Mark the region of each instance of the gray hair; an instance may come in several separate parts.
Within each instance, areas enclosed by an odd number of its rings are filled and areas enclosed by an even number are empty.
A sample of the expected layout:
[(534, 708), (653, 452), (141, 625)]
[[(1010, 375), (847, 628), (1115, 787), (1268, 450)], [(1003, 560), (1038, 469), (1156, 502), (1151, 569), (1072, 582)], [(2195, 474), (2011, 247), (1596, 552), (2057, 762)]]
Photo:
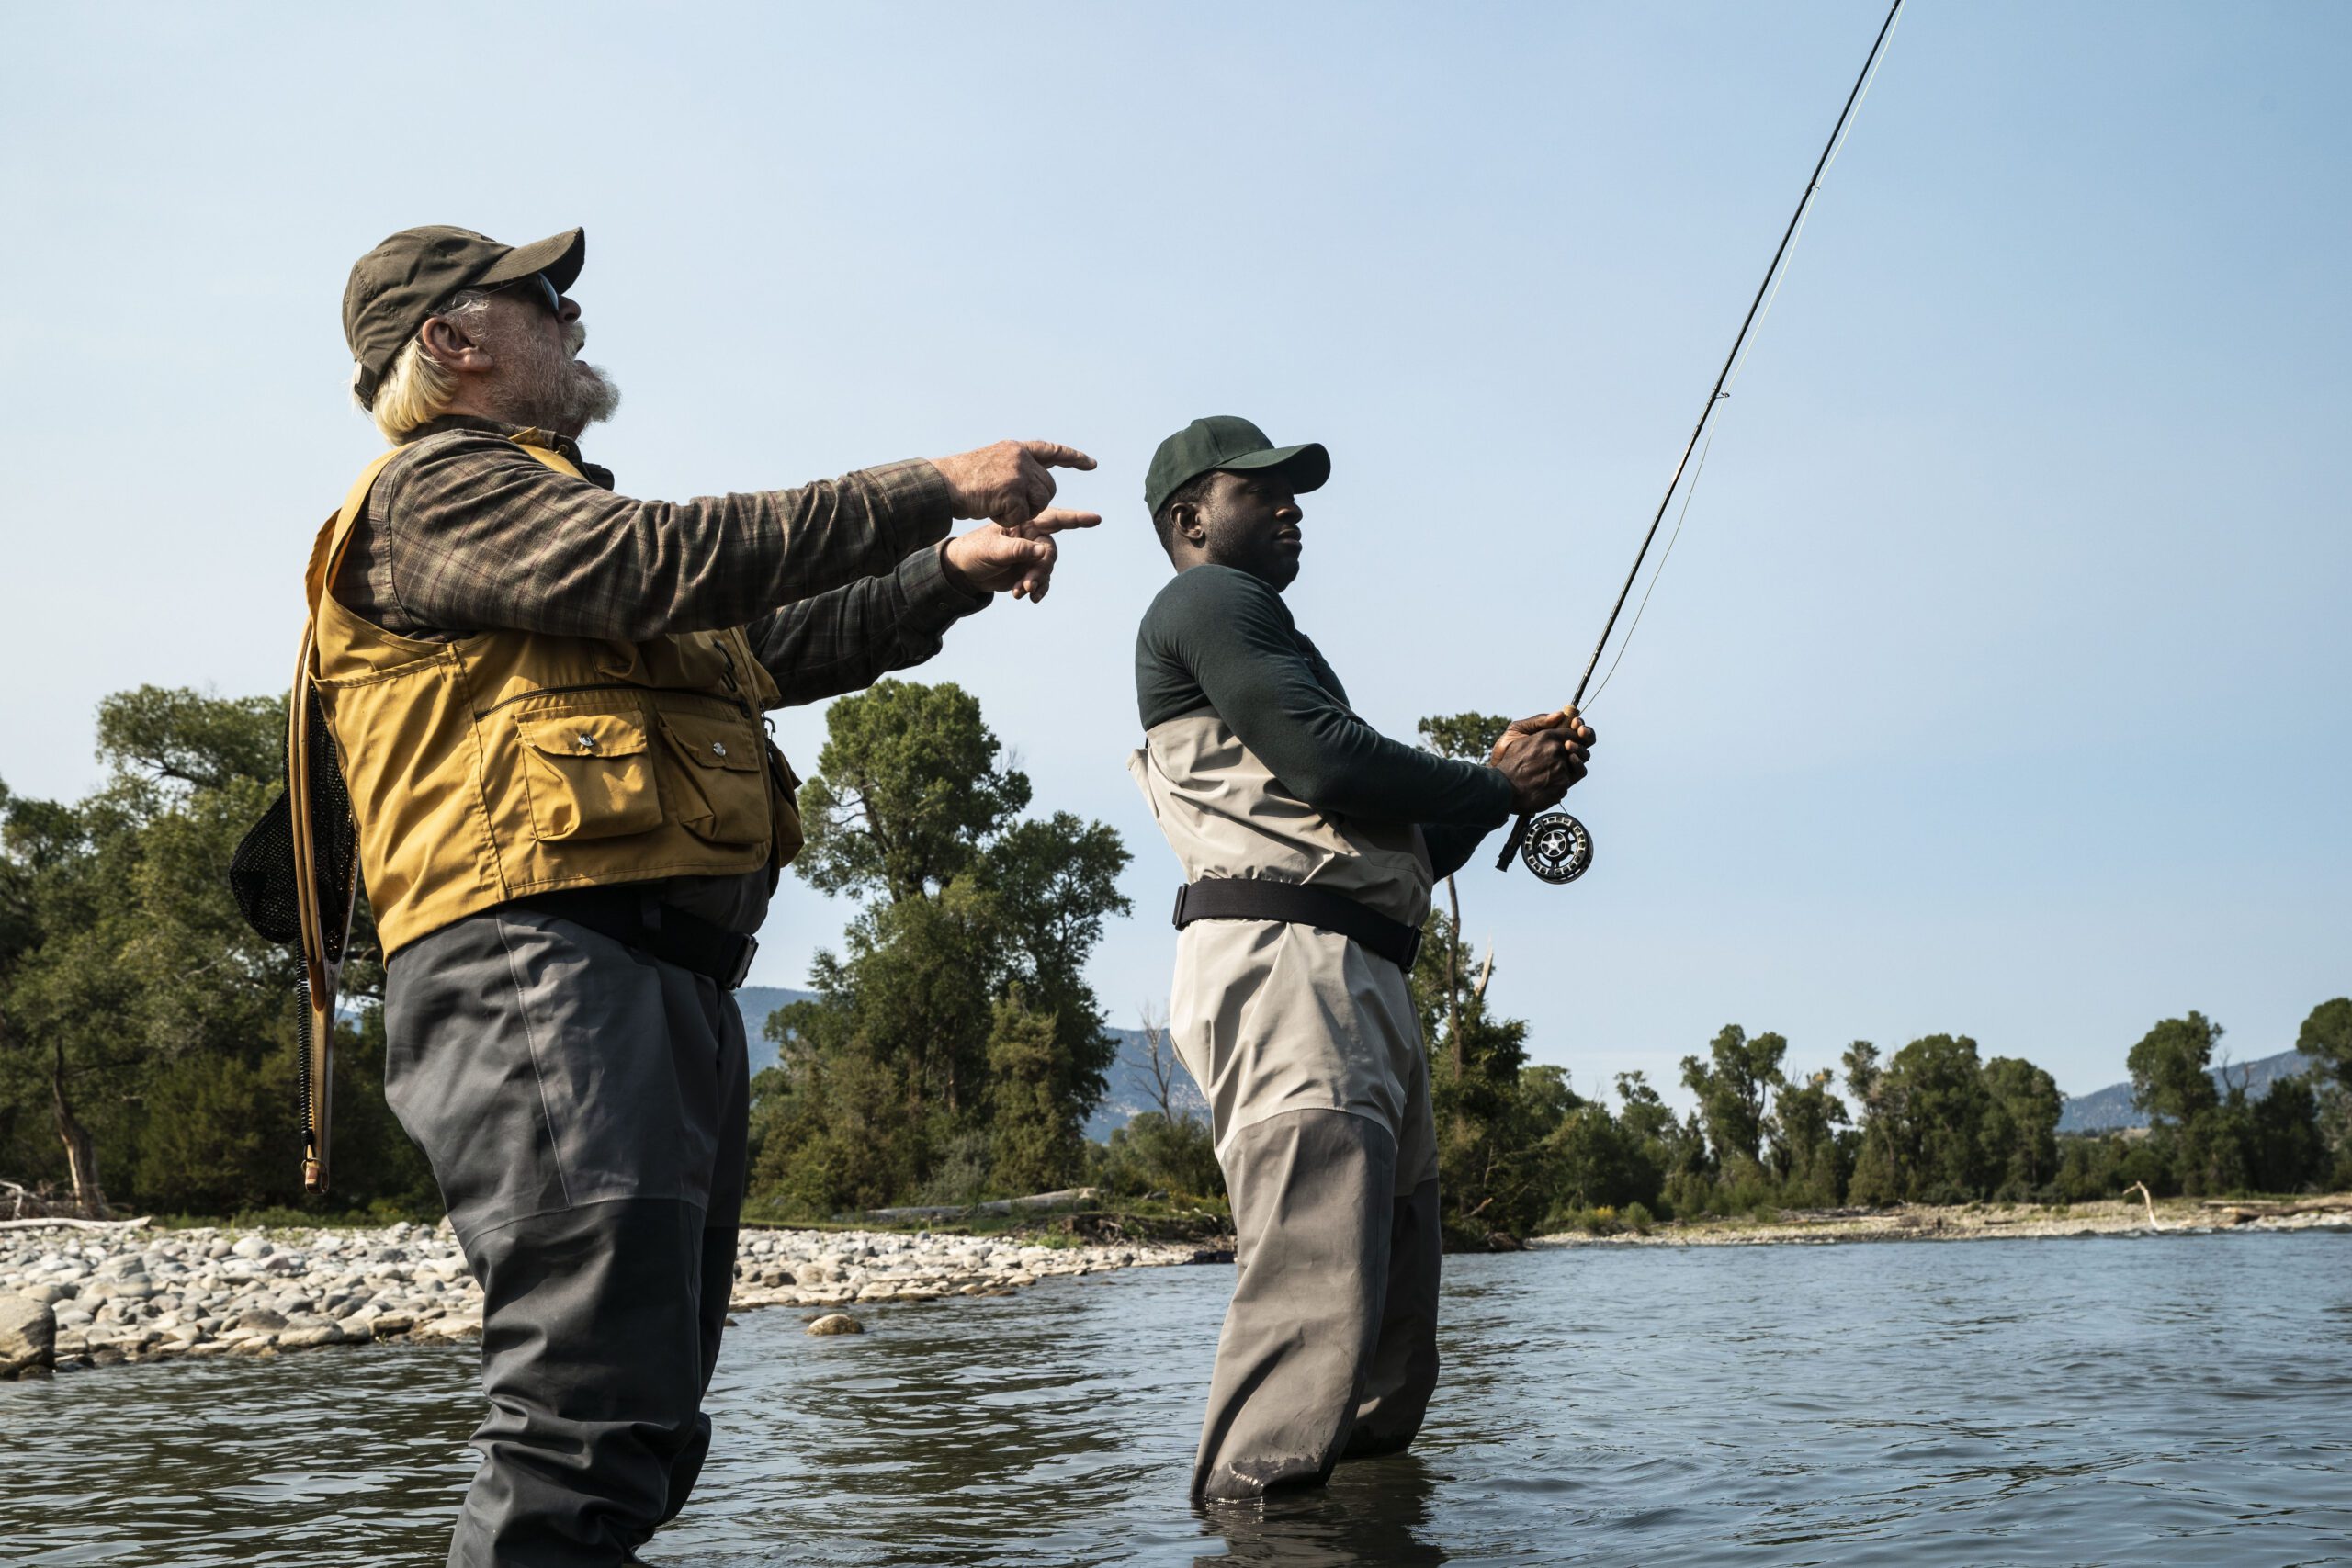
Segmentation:
[[(414, 431), (446, 412), (458, 389), (457, 375), (435, 361), (425, 349), (421, 330), (403, 348), (379, 384), (372, 400), (361, 400), (356, 389), (358, 367), (355, 366), (353, 397), (389, 443), (398, 445)], [(461, 291), (433, 311), (431, 318), (459, 318), (479, 313), (486, 305), (491, 290), (471, 288)]]

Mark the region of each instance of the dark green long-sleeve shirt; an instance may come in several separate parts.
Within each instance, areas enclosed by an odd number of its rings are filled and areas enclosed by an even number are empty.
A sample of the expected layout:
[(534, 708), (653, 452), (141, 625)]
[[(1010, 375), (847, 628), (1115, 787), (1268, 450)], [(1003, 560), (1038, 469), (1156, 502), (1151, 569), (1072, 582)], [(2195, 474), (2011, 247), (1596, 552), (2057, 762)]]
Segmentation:
[(1342, 682), (1310, 640), (1298, 630), (1276, 590), (1248, 572), (1204, 564), (1179, 574), (1157, 594), (1138, 630), (1136, 664), (1139, 715), (1145, 728), (1204, 707), (1211, 708), (1289, 789), (1327, 816), (1421, 825), (1437, 876), (1448, 875), (1465, 863), (1480, 840), (1510, 817), (1510, 787), (1499, 769), (1446, 759), (1384, 737), (1350, 710)]

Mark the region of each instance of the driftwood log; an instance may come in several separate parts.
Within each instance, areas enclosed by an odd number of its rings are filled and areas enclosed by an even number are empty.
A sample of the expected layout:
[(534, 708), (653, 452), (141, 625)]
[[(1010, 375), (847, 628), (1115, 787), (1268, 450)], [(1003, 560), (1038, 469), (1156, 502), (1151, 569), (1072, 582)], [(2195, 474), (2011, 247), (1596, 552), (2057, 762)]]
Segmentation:
[(0, 1178), (0, 1201), (6, 1202), (9, 1217), (0, 1220), (0, 1229), (25, 1229), (58, 1226), (85, 1229), (115, 1230), (142, 1227), (151, 1223), (151, 1216), (123, 1221), (95, 1220), (82, 1217), (69, 1202), (51, 1197), (46, 1190), (37, 1191), (16, 1181)]
[(1102, 1199), (1102, 1190), (1095, 1188), (1082, 1188), (969, 1204), (932, 1205), (870, 1210), (865, 1212), (865, 1218), (889, 1223), (953, 1218), (974, 1214), (1005, 1215), (1015, 1212), (1072, 1207)]
[(2301, 1201), (2272, 1202), (2256, 1201), (2205, 1200), (2201, 1207), (2223, 1213), (2232, 1224), (2244, 1224), (2262, 1219), (2312, 1213), (2352, 1213), (2352, 1198), (2332, 1197)]

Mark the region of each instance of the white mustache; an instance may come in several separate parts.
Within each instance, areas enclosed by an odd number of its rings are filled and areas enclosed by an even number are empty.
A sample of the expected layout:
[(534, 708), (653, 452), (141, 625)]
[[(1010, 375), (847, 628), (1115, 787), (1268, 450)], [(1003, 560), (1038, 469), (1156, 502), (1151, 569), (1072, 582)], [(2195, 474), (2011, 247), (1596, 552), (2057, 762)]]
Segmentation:
[(577, 357), (583, 348), (587, 336), (584, 325), (577, 320), (568, 324), (566, 334), (567, 350), (570, 355)]

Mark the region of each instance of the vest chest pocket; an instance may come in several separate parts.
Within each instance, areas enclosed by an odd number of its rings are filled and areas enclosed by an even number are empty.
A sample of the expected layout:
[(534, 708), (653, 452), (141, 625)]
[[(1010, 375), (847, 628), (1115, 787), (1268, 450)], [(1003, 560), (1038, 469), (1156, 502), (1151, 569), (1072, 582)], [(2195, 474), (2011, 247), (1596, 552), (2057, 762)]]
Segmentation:
[(764, 746), (748, 724), (739, 719), (674, 711), (660, 713), (658, 721), (670, 753), (679, 765), (668, 770), (673, 818), (696, 837), (713, 843), (752, 845), (768, 840), (771, 818)]
[(534, 829), (541, 840), (594, 840), (649, 831), (662, 826), (662, 812), (650, 760), (649, 733), (642, 715), (635, 711), (567, 714), (517, 718)]

